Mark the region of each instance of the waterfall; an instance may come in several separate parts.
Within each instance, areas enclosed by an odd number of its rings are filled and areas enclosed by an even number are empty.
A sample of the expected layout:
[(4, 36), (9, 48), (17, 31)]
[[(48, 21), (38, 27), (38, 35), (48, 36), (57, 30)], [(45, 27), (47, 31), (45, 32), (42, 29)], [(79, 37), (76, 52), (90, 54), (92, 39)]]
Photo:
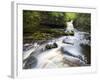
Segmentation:
[(66, 26), (66, 31), (64, 32), (70, 32), (74, 31), (73, 20), (69, 21), (71, 22), (66, 22), (67, 28)]
[[(90, 38), (89, 40), (90, 36), (89, 33), (85, 32), (79, 31), (78, 30), (74, 28), (73, 21), (72, 19), (70, 22), (66, 22), (66, 26), (67, 25), (65, 33), (72, 34), (73, 32), (74, 36), (70, 35), (62, 36), (61, 37), (50, 40), (45, 43), (41, 44), (35, 43), (30, 45), (30, 44), (23, 45), (28, 49), (26, 51), (25, 49), (23, 56), (24, 62), (23, 64), (25, 69), (34, 68), (59, 68), (79, 66), (86, 66), (91, 64), (91, 60), (90, 55), (91, 57), (90, 49), (91, 47), (90, 42)], [(50, 48), (47, 48), (48, 47)]]

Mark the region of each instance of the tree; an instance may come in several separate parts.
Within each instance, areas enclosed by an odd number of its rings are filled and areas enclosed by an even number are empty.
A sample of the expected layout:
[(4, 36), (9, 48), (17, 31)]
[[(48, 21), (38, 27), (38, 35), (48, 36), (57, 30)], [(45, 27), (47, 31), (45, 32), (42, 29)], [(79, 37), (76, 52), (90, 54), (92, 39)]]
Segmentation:
[(74, 20), (78, 17), (77, 13), (73, 12), (66, 12), (65, 15), (66, 21), (69, 21)]
[(89, 13), (79, 13), (76, 15), (78, 15), (74, 22), (74, 25), (78, 30), (90, 32), (91, 30), (90, 31), (91, 27), (91, 14)]

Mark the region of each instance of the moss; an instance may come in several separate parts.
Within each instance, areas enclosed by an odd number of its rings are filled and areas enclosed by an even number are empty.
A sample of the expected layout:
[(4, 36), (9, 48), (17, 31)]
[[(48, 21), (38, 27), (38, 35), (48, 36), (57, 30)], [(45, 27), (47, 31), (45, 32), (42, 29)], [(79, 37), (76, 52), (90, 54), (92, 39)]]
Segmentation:
[(51, 35), (46, 33), (38, 32), (34, 32), (36, 33), (32, 34), (33, 40), (47, 40), (52, 38), (52, 33)]

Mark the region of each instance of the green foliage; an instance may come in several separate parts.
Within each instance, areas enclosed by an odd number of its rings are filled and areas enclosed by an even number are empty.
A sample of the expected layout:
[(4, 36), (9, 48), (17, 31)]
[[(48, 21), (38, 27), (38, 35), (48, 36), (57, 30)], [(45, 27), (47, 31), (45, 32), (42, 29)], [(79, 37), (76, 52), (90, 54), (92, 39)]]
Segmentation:
[(42, 12), (41, 15), (42, 13), (42, 18), (41, 23), (45, 25), (50, 26), (52, 29), (52, 27), (55, 28), (64, 28), (65, 24), (65, 22), (64, 13), (62, 12)]
[(65, 35), (65, 32), (61, 30), (53, 29), (44, 29), (40, 31), (38, 31), (32, 34), (33, 40), (48, 40), (53, 38), (58, 37), (62, 35)]
[(65, 13), (65, 16), (67, 21), (74, 20), (77, 18), (77, 13), (71, 12), (67, 12), (69, 13)]
[[(91, 19), (91, 15), (86, 13), (82, 13), (66, 12), (57, 12), (41, 11), (35, 11), (27, 10), (23, 10), (23, 35), (25, 40), (23, 41), (26, 41), (27, 39), (40, 40), (48, 40), (53, 38), (56, 37), (64, 35), (74, 35), (74, 32), (68, 33), (70, 32), (66, 33), (65, 34), (64, 30), (66, 27), (66, 22), (71, 21), (69, 20), (73, 20), (74, 22), (74, 27), (80, 30), (85, 30), (90, 31), (91, 21), (90, 23)], [(31, 40), (28, 40), (29, 41)]]
[(36, 11), (28, 11), (24, 10), (23, 13), (23, 26), (24, 32), (28, 33), (33, 32), (34, 32), (34, 28), (36, 31), (39, 27), (39, 25), (41, 18), (40, 17), (40, 13)]
[(23, 25), (24, 33), (32, 33), (37, 30), (39, 30), (39, 28), (43, 28), (41, 27), (46, 26), (48, 28), (49, 27), (53, 28), (51, 27), (56, 28), (54, 27), (58, 28), (56, 27), (61, 28), (63, 28), (65, 26), (65, 22), (64, 13), (60, 12), (48, 12), (44, 11), (46, 12), (41, 11), (37, 11), (23, 10)]
[(36, 40), (47, 40), (52, 38), (52, 36), (50, 34), (38, 32), (34, 32), (36, 33), (32, 34), (33, 39)]
[(74, 21), (74, 25), (78, 30), (90, 32), (91, 26), (91, 14), (87, 13), (81, 13), (79, 14), (78, 15), (78, 16), (76, 20)]

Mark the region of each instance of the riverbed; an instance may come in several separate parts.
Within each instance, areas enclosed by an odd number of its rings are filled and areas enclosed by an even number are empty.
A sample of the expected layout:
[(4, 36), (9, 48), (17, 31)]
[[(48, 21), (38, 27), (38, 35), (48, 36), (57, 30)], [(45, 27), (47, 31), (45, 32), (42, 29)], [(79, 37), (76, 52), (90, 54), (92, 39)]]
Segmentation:
[[(75, 31), (75, 32), (74, 36), (61, 36), (61, 37), (50, 40), (47, 42), (40, 45), (37, 43), (31, 44), (32, 47), (24, 51), (23, 52), (23, 68), (26, 69), (43, 68), (60, 68), (75, 67), (86, 66), (90, 66), (91, 64), (91, 46), (90, 33), (79, 31)], [(53, 45), (51, 44), (56, 43), (57, 45), (57, 47), (52, 48), (48, 49), (47, 50), (46, 45)]]

